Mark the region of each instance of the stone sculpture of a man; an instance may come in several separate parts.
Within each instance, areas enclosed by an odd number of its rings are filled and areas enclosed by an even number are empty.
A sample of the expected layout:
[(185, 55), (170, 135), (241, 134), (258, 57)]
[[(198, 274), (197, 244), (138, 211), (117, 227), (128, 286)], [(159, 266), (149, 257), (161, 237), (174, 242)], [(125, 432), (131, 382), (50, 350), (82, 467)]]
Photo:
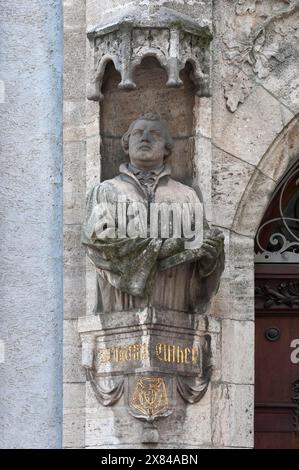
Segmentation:
[[(169, 165), (165, 162), (171, 153), (173, 144), (167, 127), (158, 114), (146, 113), (132, 123), (122, 139), (123, 150), (129, 157), (130, 163), (120, 165), (120, 174), (114, 178), (95, 185), (87, 195), (87, 216), (83, 231), (83, 243), (86, 247), (88, 256), (95, 266), (97, 272), (98, 294), (96, 312), (124, 311), (148, 306), (191, 313), (203, 313), (218, 288), (220, 276), (224, 266), (224, 246), (222, 233), (218, 230), (210, 230), (206, 220), (202, 220), (204, 237), (202, 245), (198, 248), (187, 248), (182, 237), (152, 237), (149, 228), (149, 216), (142, 220), (145, 226), (136, 228), (136, 237), (130, 237), (121, 229), (122, 235), (115, 237), (115, 219), (120, 220), (119, 200), (123, 203), (122, 207), (137, 203), (145, 208), (147, 214), (151, 204), (167, 203), (187, 204), (191, 207), (202, 202), (194, 189), (171, 178)], [(126, 219), (131, 216), (122, 214), (122, 220)]]

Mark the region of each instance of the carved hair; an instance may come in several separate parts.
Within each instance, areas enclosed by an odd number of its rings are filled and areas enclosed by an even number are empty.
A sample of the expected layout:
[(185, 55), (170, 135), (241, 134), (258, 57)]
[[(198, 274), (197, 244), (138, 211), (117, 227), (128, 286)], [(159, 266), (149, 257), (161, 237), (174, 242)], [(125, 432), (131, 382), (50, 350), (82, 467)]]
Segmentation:
[(152, 121), (157, 121), (161, 123), (161, 125), (166, 143), (165, 144), (165, 148), (167, 152), (166, 157), (170, 155), (173, 149), (174, 145), (173, 140), (169, 132), (166, 122), (161, 118), (160, 114), (156, 113), (147, 112), (147, 113), (142, 114), (135, 120), (131, 123), (127, 131), (122, 137), (122, 146), (125, 152), (128, 152), (129, 146), (129, 140), (132, 130), (134, 126), (139, 120)]

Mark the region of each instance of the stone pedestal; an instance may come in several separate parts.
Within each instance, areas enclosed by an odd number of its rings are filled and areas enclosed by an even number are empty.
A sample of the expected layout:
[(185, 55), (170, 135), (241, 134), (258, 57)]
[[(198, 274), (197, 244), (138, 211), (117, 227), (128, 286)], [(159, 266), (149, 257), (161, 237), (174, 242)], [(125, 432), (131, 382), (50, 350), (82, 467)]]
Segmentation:
[[(149, 307), (142, 310), (104, 314), (80, 318), (78, 326), (82, 344), (82, 365), (86, 368), (87, 379), (86, 412), (86, 447), (120, 447), (126, 445), (140, 447), (149, 445), (162, 447), (171, 445), (186, 447), (183, 442), (187, 426), (191, 437), (187, 439), (188, 445), (204, 444), (209, 445), (209, 386), (212, 370), (212, 362), (213, 350), (216, 350), (220, 330), (218, 322), (205, 316), (193, 315), (175, 311), (165, 311)], [(201, 414), (202, 432), (206, 431), (206, 439), (195, 435), (188, 416), (194, 406), (195, 415)], [(199, 422), (198, 417), (193, 427), (197, 427)]]

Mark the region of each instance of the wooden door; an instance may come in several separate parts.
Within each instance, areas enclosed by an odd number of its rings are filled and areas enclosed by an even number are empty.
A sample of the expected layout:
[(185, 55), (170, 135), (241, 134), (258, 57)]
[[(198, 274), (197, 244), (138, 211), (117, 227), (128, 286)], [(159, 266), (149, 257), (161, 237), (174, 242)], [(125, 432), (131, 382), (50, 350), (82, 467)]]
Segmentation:
[(273, 449), (299, 449), (299, 270), (297, 265), (287, 265), (272, 264), (268, 265), (257, 265), (255, 277), (256, 281), (256, 332), (255, 355), (255, 447)]

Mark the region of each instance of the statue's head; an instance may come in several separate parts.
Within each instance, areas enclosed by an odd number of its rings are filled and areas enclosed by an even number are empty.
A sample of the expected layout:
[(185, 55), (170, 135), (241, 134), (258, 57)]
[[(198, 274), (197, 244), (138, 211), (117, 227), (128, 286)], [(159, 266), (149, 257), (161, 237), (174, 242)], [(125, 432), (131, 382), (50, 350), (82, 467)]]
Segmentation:
[(130, 125), (128, 131), (122, 136), (122, 144), (124, 152), (128, 155), (132, 164), (141, 169), (151, 169), (156, 168), (162, 165), (165, 158), (169, 156), (173, 148), (173, 141), (171, 137), (166, 124), (157, 113), (146, 113), (141, 115), (134, 121)]

